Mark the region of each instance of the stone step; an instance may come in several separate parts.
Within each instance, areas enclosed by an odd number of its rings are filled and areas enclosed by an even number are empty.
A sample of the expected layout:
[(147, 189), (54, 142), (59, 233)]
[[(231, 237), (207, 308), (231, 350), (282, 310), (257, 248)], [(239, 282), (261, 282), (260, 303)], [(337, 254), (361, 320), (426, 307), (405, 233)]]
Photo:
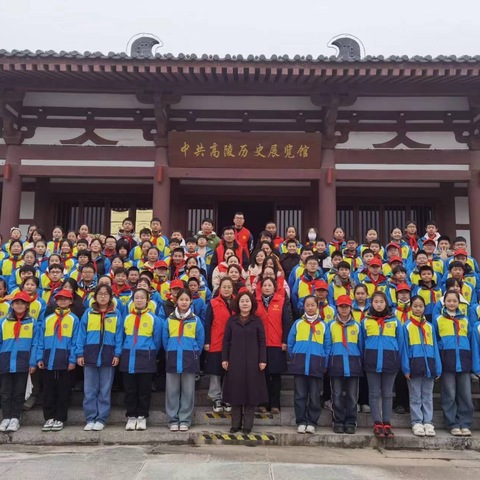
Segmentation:
[[(256, 413), (255, 424), (262, 427), (279, 426), (292, 427), (296, 426), (294, 409), (290, 407), (284, 407), (278, 415)], [(210, 407), (196, 406), (193, 423), (198, 426), (226, 426), (231, 424), (231, 413), (213, 413)], [(22, 425), (41, 426), (45, 422), (40, 406), (35, 408), (23, 414)], [(152, 407), (150, 413), (149, 424), (158, 426), (167, 425), (167, 418), (163, 407)], [(82, 408), (78, 406), (72, 406), (69, 410), (68, 425), (85, 425), (85, 419)], [(113, 425), (125, 424), (125, 411), (124, 407), (114, 406), (111, 411), (109, 423)], [(392, 418), (392, 425), (399, 428), (410, 428), (410, 414), (400, 415), (394, 414)], [(319, 421), (319, 427), (329, 427), (332, 423), (332, 412), (323, 409)], [(357, 422), (359, 427), (370, 427), (373, 423), (370, 414), (358, 413)], [(439, 427), (443, 426), (443, 417), (441, 411), (435, 411), (433, 423)], [(472, 428), (480, 430), (480, 412), (475, 412)]]
[(315, 434), (297, 434), (295, 428), (279, 427), (263, 427), (258, 424), (250, 435), (236, 434), (229, 434), (227, 426), (214, 428), (192, 427), (188, 432), (171, 433), (164, 427), (150, 426), (144, 431), (126, 432), (122, 426), (111, 425), (101, 432), (85, 432), (81, 426), (66, 426), (61, 432), (41, 432), (41, 428), (30, 426), (23, 426), (18, 432), (1, 435), (0, 442), (7, 444), (34, 445), (148, 445), (152, 446), (161, 445), (216, 445), (221, 444), (236, 445), (309, 446), (380, 449), (474, 450), (480, 452), (480, 434), (469, 437), (455, 437), (439, 429), (436, 437), (422, 438), (416, 437), (407, 429), (396, 429), (394, 439), (377, 439), (372, 434), (372, 430), (359, 428), (355, 435), (334, 434), (330, 428), (318, 428)]

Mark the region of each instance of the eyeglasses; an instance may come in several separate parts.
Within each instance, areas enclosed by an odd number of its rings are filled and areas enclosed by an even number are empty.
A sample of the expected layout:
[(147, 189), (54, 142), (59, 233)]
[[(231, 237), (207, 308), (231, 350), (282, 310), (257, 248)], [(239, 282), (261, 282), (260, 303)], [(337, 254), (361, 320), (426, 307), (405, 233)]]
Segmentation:
[(98, 293), (97, 296), (105, 297), (106, 296), (110, 296), (109, 293), (105, 292), (106, 293)]

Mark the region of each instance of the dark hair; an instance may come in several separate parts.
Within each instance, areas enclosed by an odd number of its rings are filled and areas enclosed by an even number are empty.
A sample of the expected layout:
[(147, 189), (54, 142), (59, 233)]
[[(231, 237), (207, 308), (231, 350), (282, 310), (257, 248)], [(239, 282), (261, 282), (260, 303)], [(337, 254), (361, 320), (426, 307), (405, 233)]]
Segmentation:
[(260, 251), (261, 252), (262, 252), (266, 258), (266, 255), (264, 251), (260, 248), (257, 248), (257, 249), (253, 251), (250, 257), (250, 261), (249, 265), (253, 268), (256, 264), (256, 257)]
[(147, 300), (147, 306), (150, 299), (150, 294), (146, 289), (140, 288), (138, 289), (136, 289), (133, 295), (133, 297), (139, 292), (144, 292), (146, 296)]
[[(192, 295), (189, 289), (185, 288), (181, 288), (177, 293), (176, 297), (177, 299), (183, 294), (187, 295), (190, 299), (191, 301), (192, 299)], [(194, 280), (196, 280), (195, 278)]]
[(344, 261), (342, 261), (337, 265), (337, 269), (338, 271), (341, 267), (342, 268), (346, 269), (351, 270), (351, 266), (348, 262)]
[(458, 236), (456, 237), (455, 237), (452, 243), (454, 244), (458, 242), (462, 242), (467, 243), (466, 238), (462, 236)]
[(147, 278), (150, 280), (148, 281), (153, 281), (154, 277), (154, 273), (148, 270), (141, 270), (143, 271), (139, 272), (140, 276), (140, 278)]
[(123, 240), (119, 240), (116, 244), (116, 250), (118, 254), (121, 248), (125, 248), (127, 251), (127, 256), (130, 251), (130, 245), (127, 241)]
[(369, 245), (371, 246), (371, 245), (375, 244), (381, 247), (381, 244), (379, 240), (372, 240)]
[(455, 278), (452, 277), (448, 278), (445, 284), (445, 288), (447, 292), (449, 290), (456, 285), (461, 286), (459, 287), (463, 286), (460, 284), (463, 282)]
[(146, 227), (142, 228), (139, 232), (139, 235), (146, 234), (151, 235), (152, 233), (150, 229)]
[(32, 273), (34, 275), (36, 274), (36, 270), (33, 266), (27, 265), (22, 265), (19, 269), (19, 273), (23, 273), (28, 272)]
[(128, 221), (128, 222), (132, 223), (133, 226), (134, 222), (132, 217), (131, 217), (127, 217), (123, 219), (122, 224)]
[(19, 240), (11, 240), (10, 243), (10, 250), (11, 248), (14, 244), (19, 244), (22, 249), (23, 249), (23, 245), (21, 241)]
[(356, 243), (358, 243), (355, 237), (351, 236), (350, 236), (346, 238), (346, 242), (352, 241)]
[(197, 285), (201, 285), (200, 284), (199, 280), (195, 277), (189, 277), (187, 281), (187, 285), (188, 284), (192, 282), (197, 283)]
[(105, 284), (101, 284), (96, 286), (94, 291), (93, 296), (94, 300), (96, 300), (96, 298), (101, 289), (106, 289), (108, 294), (109, 294), (110, 300), (111, 303), (113, 296), (113, 291), (111, 287), (109, 285)]
[(188, 237), (185, 241), (186, 245), (188, 243), (193, 243), (197, 244), (198, 242), (197, 238), (192, 236), (190, 237)]
[(162, 220), (161, 222), (160, 218), (156, 217), (153, 217), (150, 222), (150, 224), (153, 222), (160, 222), (158, 223), (162, 224)]
[(361, 253), (362, 257), (367, 254), (367, 253), (375, 255), (374, 254), (374, 252), (369, 248), (365, 248), (362, 253), (362, 255)]
[(445, 241), (445, 240), (449, 242), (451, 245), (451, 241), (449, 236), (447, 235), (442, 235), (437, 239), (437, 243), (439, 243), (441, 241)]
[(185, 255), (185, 252), (183, 248), (181, 247), (176, 247), (171, 253), (172, 257), (174, 253), (182, 253), (180, 254)]
[(77, 260), (80, 256), (84, 256), (88, 257), (88, 262), (91, 262), (91, 252), (87, 250), (79, 250), (77, 254)]
[(89, 263), (85, 264), (85, 265), (81, 267), (81, 268), (82, 273), (84, 269), (87, 268), (91, 268), (95, 273), (95, 267), (93, 263)]
[(40, 239), (36, 241), (35, 241), (34, 246), (35, 248), (38, 244), (42, 243), (46, 246), (47, 246), (47, 242), (44, 238)]
[(407, 273), (407, 272), (406, 268), (402, 265), (396, 265), (392, 270), (392, 274), (394, 275), (399, 272)]
[(306, 251), (312, 251), (313, 253), (313, 250), (311, 246), (306, 246), (306, 245), (302, 247), (300, 252), (301, 254), (305, 252)]
[(228, 226), (226, 226), (222, 228), (222, 236), (226, 231), (233, 230), (231, 231), (235, 232), (235, 227), (232, 225)]
[[(220, 291), (221, 287), (225, 281), (229, 281), (231, 284), (233, 289), (234, 287), (235, 289), (235, 282), (227, 275), (223, 277), (222, 277), (219, 283), (218, 291)], [(233, 296), (233, 291), (232, 294)]]
[(339, 251), (338, 250), (334, 251), (331, 255), (331, 259), (333, 260), (333, 258), (338, 257), (339, 257), (343, 258), (343, 254)]
[(269, 277), (268, 277), (266, 278), (265, 278), (260, 281), (260, 285), (263, 286), (263, 284), (267, 281), (271, 281), (274, 287), (274, 291), (278, 290), (277, 289), (277, 282), (276, 280)]
[(465, 266), (462, 262), (458, 261), (451, 261), (448, 267), (449, 271), (453, 269), (454, 268), (462, 268), (465, 272)]
[(128, 268), (128, 271), (129, 273), (133, 271), (140, 272), (139, 268), (136, 266), (132, 266)]
[(209, 223), (213, 225), (214, 225), (214, 223), (212, 219), (208, 217), (206, 217), (202, 219), (201, 224), (205, 223)]
[(177, 238), (173, 237), (169, 239), (169, 245), (171, 245), (173, 243), (178, 243), (180, 246), (181, 242), (182, 241)]
[(48, 271), (51, 272), (53, 270), (60, 270), (63, 274), (64, 268), (61, 264), (53, 264), (48, 267)]
[(289, 239), (286, 241), (286, 245), (292, 244), (292, 243), (296, 245), (297, 245), (297, 241), (294, 239)]
[(38, 289), (40, 283), (38, 278), (34, 276), (30, 277), (28, 277), (22, 281), (20, 289), (22, 290), (25, 285), (26, 282), (30, 280), (34, 281)]
[(422, 254), (428, 257), (428, 254), (423, 250), (418, 250), (415, 256), (415, 260), (420, 254)]
[(119, 274), (123, 274), (122, 273), (128, 276), (128, 270), (126, 268), (122, 267), (119, 267), (115, 269), (113, 273), (114, 273), (114, 277), (115, 276)]
[(319, 263), (319, 258), (314, 255), (310, 255), (312, 256), (309, 256), (305, 259), (304, 264), (306, 264), (310, 261), (315, 261), (318, 265)]
[(61, 285), (62, 289), (66, 284), (70, 285), (73, 291), (73, 295), (74, 301), (76, 298), (80, 298), (78, 294), (77, 295), (78, 285), (77, 281), (71, 278), (67, 278), (63, 280)]
[(237, 312), (240, 312), (239, 304), (240, 300), (244, 295), (248, 296), (251, 302), (252, 306), (251, 305), (250, 315), (254, 315), (256, 313), (258, 306), (257, 300), (253, 294), (247, 291), (242, 291), (242, 292), (238, 294), (237, 298), (234, 301), (234, 305), (233, 310)]
[(144, 282), (148, 285), (149, 289), (151, 286), (151, 282), (149, 278), (145, 276), (143, 276), (139, 279), (138, 283), (143, 282)]
[(434, 226), (434, 227), (438, 228), (438, 226), (435, 220), (431, 220), (431, 219), (426, 222), (426, 227), (430, 226)]
[(354, 295), (357, 291), (357, 290), (361, 288), (364, 289), (368, 296), (368, 289), (366, 285), (362, 283), (359, 283), (355, 285), (354, 290)]
[(309, 299), (314, 299), (318, 306), (319, 299), (318, 301), (318, 298), (314, 295), (307, 295), (307, 296), (303, 298), (303, 302), (302, 303), (304, 307), (306, 301)]
[(412, 305), (412, 303), (416, 300), (420, 300), (423, 304), (425, 308), (426, 304), (425, 301), (420, 295), (416, 295), (412, 297), (411, 297), (410, 301), (410, 305)]
[(5, 295), (9, 294), (8, 293), (8, 286), (6, 281), (2, 278), (0, 278), (0, 284), (2, 284), (2, 282), (5, 290)]
[(457, 298), (460, 303), (460, 294), (458, 292), (451, 290), (450, 290), (446, 292), (444, 296), (444, 302), (448, 294), (454, 294)]
[(377, 290), (377, 291), (374, 292), (371, 298), (372, 302), (375, 297), (381, 297), (385, 302), (388, 308), (388, 300), (386, 294), (382, 291)]
[(420, 274), (424, 272), (424, 271), (428, 271), (432, 273), (432, 274), (434, 273), (434, 269), (429, 265), (424, 265), (420, 267), (419, 268), (418, 270)]

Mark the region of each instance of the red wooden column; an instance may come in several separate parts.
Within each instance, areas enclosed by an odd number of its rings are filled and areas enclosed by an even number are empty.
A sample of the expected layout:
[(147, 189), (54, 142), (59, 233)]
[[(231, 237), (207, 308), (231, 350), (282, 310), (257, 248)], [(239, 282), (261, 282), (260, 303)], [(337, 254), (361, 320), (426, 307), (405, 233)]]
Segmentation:
[(7, 148), (3, 182), (2, 199), (0, 218), (0, 231), (4, 241), (8, 240), (10, 228), (14, 226), (18, 226), (20, 214), (20, 210), (22, 183), (19, 171), (21, 160), (19, 147), (10, 145)]
[(322, 161), (320, 170), (319, 191), (319, 231), (321, 236), (329, 240), (336, 225), (336, 193), (335, 170), (335, 150), (331, 148), (322, 149)]
[(471, 255), (477, 259), (480, 259), (480, 215), (477, 213), (480, 206), (480, 151), (474, 151), (472, 154), (472, 159), (470, 168), (471, 170), (471, 178), (469, 181), (468, 189), (469, 207), (470, 235), (471, 238), (470, 243)]
[(156, 147), (155, 164), (155, 176), (153, 180), (153, 198), (152, 203), (153, 211), (153, 215), (160, 218), (162, 222), (162, 231), (167, 233), (167, 237), (170, 232), (170, 181), (168, 164), (167, 149), (166, 147)]

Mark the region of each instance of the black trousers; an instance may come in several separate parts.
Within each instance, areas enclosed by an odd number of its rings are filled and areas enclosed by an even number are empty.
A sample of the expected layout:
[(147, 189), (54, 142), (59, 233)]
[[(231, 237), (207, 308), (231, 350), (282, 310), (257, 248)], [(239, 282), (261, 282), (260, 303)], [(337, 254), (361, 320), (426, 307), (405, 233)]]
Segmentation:
[(409, 408), (409, 394), (408, 385), (407, 381), (405, 377), (402, 373), (398, 373), (395, 379), (395, 398), (394, 407), (402, 406), (408, 410)]
[(331, 377), (332, 398), (333, 408), (333, 420), (334, 426), (339, 425), (356, 426), (357, 414), (357, 407), (359, 384), (359, 377)]
[(14, 418), (19, 419), (21, 415), (24, 401), (25, 401), (25, 395), (28, 376), (28, 372), (21, 372), (17, 373), (8, 373), (1, 375), (1, 402), (3, 419), (10, 419)]
[(75, 377), (74, 371), (62, 370), (44, 370), (43, 379), (43, 384), (44, 388), (43, 395), (43, 412), (45, 420), (54, 419), (63, 422), (67, 421), (68, 410), (70, 401), (71, 389)]
[(369, 398), (368, 381), (366, 375), (359, 377), (359, 394), (358, 403), (361, 405), (369, 405)]
[(322, 401), (322, 405), (324, 404), (323, 403), (332, 399), (331, 392), (330, 377), (328, 373), (329, 372), (326, 372), (323, 377), (323, 386)]
[(240, 429), (243, 423), (243, 429), (252, 429), (253, 427), (255, 411), (255, 405), (243, 405), (241, 406), (232, 406), (232, 427)]
[(281, 384), (281, 374), (266, 374), (267, 385), (269, 400), (269, 405), (266, 406), (270, 409), (273, 408), (280, 408)]
[(152, 373), (136, 373), (134, 374), (124, 373), (123, 376), (124, 398), (127, 417), (138, 417), (142, 416), (146, 418), (149, 416), (151, 397)]

